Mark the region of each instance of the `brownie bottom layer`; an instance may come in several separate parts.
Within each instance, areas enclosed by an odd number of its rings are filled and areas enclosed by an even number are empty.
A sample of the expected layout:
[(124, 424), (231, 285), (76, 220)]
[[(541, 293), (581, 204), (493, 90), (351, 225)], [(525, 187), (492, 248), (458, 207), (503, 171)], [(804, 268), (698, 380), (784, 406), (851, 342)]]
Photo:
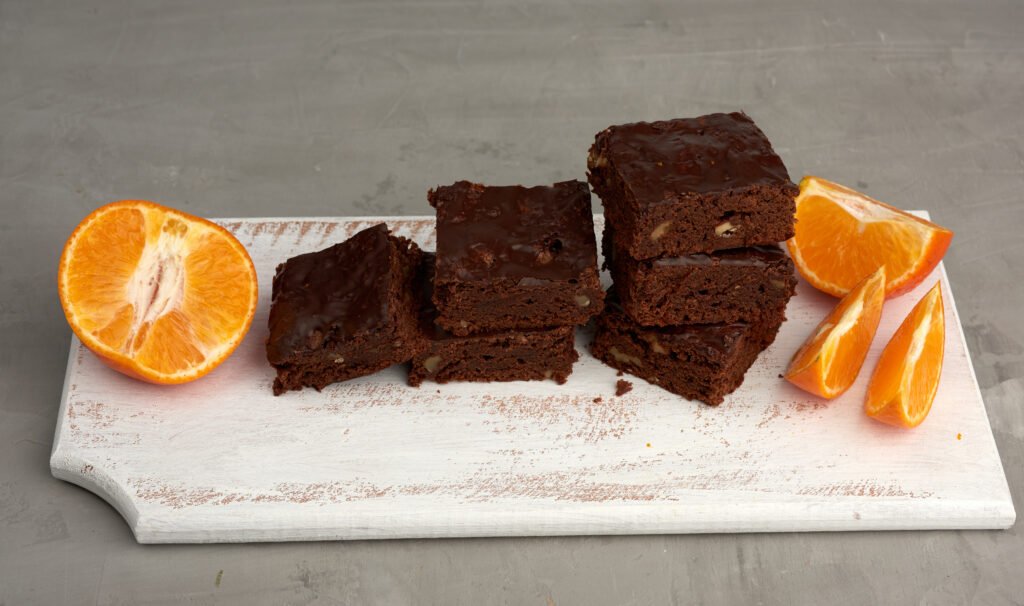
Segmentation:
[(617, 306), (607, 308), (599, 319), (591, 351), (598, 359), (612, 367), (634, 375), (676, 394), (716, 406), (741, 385), (745, 374), (760, 353), (773, 342), (785, 315), (781, 310), (754, 323), (738, 323), (647, 328), (637, 325)]
[(572, 371), (572, 366), (578, 358), (574, 345), (574, 329), (570, 326), (549, 329), (518, 332), (503, 332), (459, 337), (452, 335), (432, 341), (428, 351), (413, 358), (408, 377), (409, 385), (418, 386), (426, 379), (442, 384), (452, 381), (465, 381), (480, 382), (552, 379), (563, 384)]
[(376, 338), (353, 343), (338, 351), (324, 351), (310, 353), (283, 364), (274, 365), (277, 375), (273, 385), (274, 394), (279, 395), (290, 390), (300, 390), (305, 387), (312, 387), (319, 391), (332, 383), (344, 381), (375, 373), (388, 367), (408, 361), (414, 353), (424, 350), (427, 344), (414, 333), (405, 338), (387, 342)]
[(621, 305), (632, 319), (643, 326), (666, 326), (746, 321), (753, 321), (763, 316), (772, 316), (785, 307), (795, 291), (797, 281), (793, 263), (778, 246), (762, 246), (639, 261), (613, 249), (611, 230), (606, 227), (604, 242), (605, 261), (615, 284)]
[(498, 333), (512, 330), (516, 331), (543, 330), (549, 327), (584, 325), (603, 308), (604, 292), (601, 288), (595, 272), (590, 284), (581, 284), (576, 281), (550, 282), (529, 286), (509, 282), (488, 284), (462, 283), (436, 285), (433, 300), (439, 311), (436, 317), (436, 323), (451, 333), (461, 336), (483, 333)]

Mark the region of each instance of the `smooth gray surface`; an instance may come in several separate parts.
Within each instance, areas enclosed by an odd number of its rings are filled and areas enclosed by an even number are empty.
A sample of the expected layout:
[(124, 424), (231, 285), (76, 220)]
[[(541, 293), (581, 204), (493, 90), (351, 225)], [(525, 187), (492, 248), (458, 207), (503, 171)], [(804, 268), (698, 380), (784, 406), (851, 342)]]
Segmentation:
[(745, 108), (770, 136), (796, 178), (809, 172), (847, 183), (904, 208), (923, 208), (957, 233), (946, 263), (1018, 512), (1024, 483), (1024, 236), (1024, 8), (1020, 2), (646, 2), (594, 3), (433, 2), (339, 4), (328, 2), (0, 2), (0, 604), (291, 603), (599, 604), (736, 603), (1023, 603), (1024, 537), (1020, 525), (1009, 531), (462, 540), (215, 546), (139, 546), (115, 511), (88, 492), (50, 477), (47, 465), (70, 336), (53, 283), (63, 240), (85, 214), (103, 202), (132, 197), (152, 199), (206, 216), (327, 215), (427, 213), (426, 188), (463, 177), (495, 183), (541, 183), (583, 176), (586, 151), (594, 133), (608, 124)]

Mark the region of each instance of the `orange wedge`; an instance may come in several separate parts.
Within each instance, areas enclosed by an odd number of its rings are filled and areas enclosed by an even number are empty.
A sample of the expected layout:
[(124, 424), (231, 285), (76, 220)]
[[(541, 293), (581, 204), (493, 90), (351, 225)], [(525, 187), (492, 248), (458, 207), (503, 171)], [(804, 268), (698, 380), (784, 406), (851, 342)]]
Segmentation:
[(803, 277), (817, 289), (837, 297), (843, 296), (880, 265), (886, 269), (886, 297), (891, 298), (909, 291), (925, 279), (943, 257), (953, 237), (953, 232), (848, 188), (817, 177), (808, 176), (801, 181), (796, 213), (795, 236), (787, 242), (793, 260)]
[(921, 424), (929, 412), (938, 387), (943, 362), (945, 333), (944, 309), (939, 282), (919, 301), (898, 329), (882, 352), (869, 384), (864, 410), (868, 416), (885, 423), (901, 427), (912, 428)]
[(207, 374), (227, 358), (239, 344), (252, 323), (257, 300), (257, 279), (253, 263), (243, 246), (229, 232), (209, 221), (149, 202), (141, 201), (122, 201), (103, 206), (86, 217), (72, 233), (63, 250), (58, 271), (59, 296), (69, 324), (81, 341), (108, 365), (124, 374), (150, 382), (166, 384), (187, 382)]
[(884, 302), (886, 276), (884, 266), (879, 268), (850, 291), (835, 307), (794, 355), (785, 374), (787, 380), (808, 392), (829, 399), (835, 398), (847, 390), (855, 381), (863, 364), (878, 326)]

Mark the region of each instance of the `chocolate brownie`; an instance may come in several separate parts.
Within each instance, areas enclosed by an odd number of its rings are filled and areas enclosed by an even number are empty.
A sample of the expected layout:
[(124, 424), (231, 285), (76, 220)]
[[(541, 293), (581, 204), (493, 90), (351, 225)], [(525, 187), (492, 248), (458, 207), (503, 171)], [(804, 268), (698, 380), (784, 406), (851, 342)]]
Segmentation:
[(667, 326), (683, 324), (752, 321), (766, 314), (773, 315), (785, 307), (795, 291), (797, 281), (793, 263), (778, 245), (766, 245), (644, 260), (636, 260), (615, 250), (611, 228), (606, 226), (603, 241), (605, 264), (613, 278), (622, 308), (638, 324), (646, 326)]
[(478, 332), (534, 329), (583, 324), (603, 308), (603, 291), (600, 287), (589, 188), (585, 182), (571, 181), (536, 187), (509, 186), (493, 187), (463, 181), (429, 191), (429, 202), (437, 211), (437, 245), (436, 280), (433, 298), (439, 312), (437, 323), (460, 337)]
[(475, 381), (479, 382), (552, 379), (559, 383), (566, 381), (578, 356), (574, 346), (574, 326), (565, 326), (538, 330), (500, 331), (458, 337), (436, 324), (437, 312), (431, 300), (434, 269), (434, 256), (428, 252), (424, 257), (418, 288), (421, 294), (420, 323), (421, 329), (429, 344), (427, 350), (413, 357), (409, 373), (409, 385), (417, 386), (427, 379), (441, 384), (453, 381)]
[(613, 294), (609, 294), (605, 310), (596, 320), (597, 328), (592, 346), (593, 355), (610, 366), (635, 375), (685, 398), (702, 401), (710, 405), (719, 405), (725, 396), (739, 387), (746, 372), (759, 354), (773, 341), (783, 320), (783, 312), (765, 316), (753, 323), (737, 322), (713, 324), (696, 324), (657, 328), (645, 328), (634, 323), (617, 303)]
[(780, 242), (794, 236), (795, 196), (800, 192), (764, 134), (745, 113), (718, 113), (695, 118), (611, 126), (597, 135), (588, 158), (589, 178), (603, 205), (607, 223), (615, 226), (616, 247), (638, 260), (667, 255), (674, 256)]
[(270, 332), (266, 345), (268, 362), (278, 371), (273, 387), (275, 395), (309, 385), (319, 390), (328, 384), (370, 374), (397, 363), (405, 362), (426, 348), (426, 343), (419, 330), (412, 280), (423, 254), (412, 241), (392, 235), (383, 223), (361, 231), (346, 241), (317, 252), (296, 256), (279, 265), (273, 282), (269, 326)]

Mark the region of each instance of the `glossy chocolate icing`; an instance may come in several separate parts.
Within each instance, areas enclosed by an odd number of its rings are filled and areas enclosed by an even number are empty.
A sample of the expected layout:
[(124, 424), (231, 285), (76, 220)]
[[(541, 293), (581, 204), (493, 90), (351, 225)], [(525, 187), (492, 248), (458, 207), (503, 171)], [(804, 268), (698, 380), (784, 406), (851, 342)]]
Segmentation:
[(272, 304), (269, 321), (270, 334), (266, 345), (270, 363), (281, 363), (298, 353), (316, 350), (328, 336), (338, 341), (379, 327), (388, 321), (392, 281), (403, 279), (395, 270), (396, 247), (408, 243), (403, 239), (392, 238), (385, 224), (381, 223), (361, 231), (347, 240), (323, 250), (294, 257), (279, 266), (274, 280)]
[(494, 187), (461, 181), (449, 186), (438, 187), (430, 192), (429, 201), (437, 210), (437, 278), (439, 282), (478, 280), (512, 279), (524, 286), (579, 279), (582, 274), (596, 265), (596, 250), (588, 185), (580, 181), (570, 181), (535, 187), (510, 186)]
[(786, 256), (779, 246), (753, 246), (744, 248), (728, 249), (707, 253), (697, 253), (683, 256), (658, 258), (653, 261), (653, 266), (710, 266), (714, 265), (727, 266), (745, 266), (762, 268), (769, 267), (783, 260)]
[(592, 171), (599, 161), (611, 164), (620, 175), (626, 187), (640, 204), (655, 203), (681, 196), (703, 194), (764, 185), (773, 186), (785, 185), (794, 188), (786, 168), (765, 135), (745, 113), (711, 114), (695, 118), (652, 122), (640, 122), (610, 127), (598, 134), (589, 164)]

